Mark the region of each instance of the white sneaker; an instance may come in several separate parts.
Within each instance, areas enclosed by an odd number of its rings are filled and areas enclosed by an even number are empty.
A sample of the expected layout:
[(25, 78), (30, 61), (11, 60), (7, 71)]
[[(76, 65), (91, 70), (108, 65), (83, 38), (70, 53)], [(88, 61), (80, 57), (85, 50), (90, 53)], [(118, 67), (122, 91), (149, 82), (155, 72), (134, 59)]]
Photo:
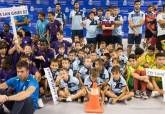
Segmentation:
[(73, 101), (72, 100), (71, 97), (67, 97), (66, 101), (69, 102)]
[(44, 104), (41, 98), (39, 98), (38, 101), (38, 106), (39, 108), (43, 108), (44, 106)]
[(157, 91), (152, 91), (151, 97), (156, 97), (160, 96), (160, 93)]

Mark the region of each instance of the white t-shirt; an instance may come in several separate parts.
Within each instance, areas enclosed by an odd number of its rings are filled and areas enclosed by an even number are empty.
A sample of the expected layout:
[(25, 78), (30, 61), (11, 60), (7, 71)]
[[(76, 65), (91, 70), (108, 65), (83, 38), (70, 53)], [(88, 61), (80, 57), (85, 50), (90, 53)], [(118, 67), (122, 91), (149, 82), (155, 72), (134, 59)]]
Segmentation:
[(86, 38), (95, 38), (96, 36), (97, 31), (97, 27), (98, 23), (97, 20), (93, 19), (94, 20), (88, 19), (87, 19), (83, 21), (83, 25), (84, 24), (87, 31), (86, 32)]
[[(138, 25), (141, 20), (145, 20), (145, 13), (141, 11), (138, 13), (135, 12), (135, 11), (131, 11), (133, 12), (130, 12), (128, 16), (128, 20), (132, 20), (135, 25)], [(142, 26), (137, 28), (136, 27), (136, 31), (140, 34), (142, 34)], [(133, 34), (134, 32), (130, 27), (129, 25), (129, 34)]]
[[(117, 36), (122, 36), (123, 34), (122, 29), (122, 25), (120, 25), (120, 26), (116, 28), (112, 31), (112, 35)], [(123, 21), (123, 19), (121, 15), (117, 15), (119, 16), (114, 17), (114, 21)]]
[(161, 13), (157, 15), (157, 28), (158, 32), (157, 36), (165, 35), (165, 26), (160, 26), (160, 23), (159, 25), (158, 20), (165, 20), (165, 13)]
[(81, 26), (84, 16), (85, 18), (84, 12), (79, 10), (80, 11), (75, 12), (77, 11), (73, 10), (70, 12), (70, 16), (68, 16), (72, 19), (71, 28), (73, 30), (82, 30), (83, 28), (82, 24)]

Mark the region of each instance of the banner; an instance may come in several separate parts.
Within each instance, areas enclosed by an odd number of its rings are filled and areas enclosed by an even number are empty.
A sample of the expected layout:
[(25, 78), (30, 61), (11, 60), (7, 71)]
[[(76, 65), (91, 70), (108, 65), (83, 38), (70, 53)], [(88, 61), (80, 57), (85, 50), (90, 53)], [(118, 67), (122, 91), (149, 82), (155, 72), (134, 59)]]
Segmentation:
[(28, 15), (28, 10), (27, 6), (18, 6), (20, 7), (16, 7), (4, 8), (0, 8), (0, 17), (6, 17), (17, 16), (24, 15)]
[(52, 74), (50, 68), (44, 68), (45, 75), (48, 81), (48, 82), (52, 96), (54, 104), (57, 104), (58, 102), (58, 97), (56, 88), (54, 80), (52, 76)]

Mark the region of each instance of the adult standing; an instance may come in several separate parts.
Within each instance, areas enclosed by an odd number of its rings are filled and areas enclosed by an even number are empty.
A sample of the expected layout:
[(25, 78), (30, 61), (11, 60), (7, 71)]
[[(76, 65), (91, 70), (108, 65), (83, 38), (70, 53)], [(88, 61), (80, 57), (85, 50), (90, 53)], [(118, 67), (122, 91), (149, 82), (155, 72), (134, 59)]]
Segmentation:
[(144, 23), (145, 19), (145, 13), (141, 11), (141, 1), (139, 0), (135, 0), (134, 5), (134, 9), (133, 11), (129, 13), (128, 19), (129, 25), (128, 41), (127, 55), (128, 53), (128, 55), (130, 54), (132, 50), (132, 47), (135, 43), (136, 48), (139, 47), (140, 43), (141, 45), (142, 33), (142, 27)]
[(159, 51), (163, 50), (162, 49), (161, 42), (163, 40), (165, 40), (165, 5), (164, 3), (162, 12), (158, 14), (157, 19), (157, 31), (158, 29), (157, 38), (157, 45), (156, 46)]

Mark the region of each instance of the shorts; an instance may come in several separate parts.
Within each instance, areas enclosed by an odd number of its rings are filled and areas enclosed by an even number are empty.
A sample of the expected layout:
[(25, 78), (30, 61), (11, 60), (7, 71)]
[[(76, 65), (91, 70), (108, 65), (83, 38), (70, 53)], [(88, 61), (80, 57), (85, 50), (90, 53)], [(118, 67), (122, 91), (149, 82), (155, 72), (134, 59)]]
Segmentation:
[(133, 77), (130, 77), (128, 81), (128, 87), (130, 91), (134, 89), (134, 81)]
[(96, 44), (97, 43), (96, 38), (86, 38), (87, 42), (87, 44)]
[(117, 43), (120, 44), (122, 43), (122, 36), (112, 36), (112, 43), (115, 44)]
[(77, 90), (73, 91), (70, 91), (70, 94), (74, 95), (75, 94), (79, 91)]
[(145, 34), (145, 38), (148, 39), (153, 37), (154, 35), (150, 30), (146, 29)]
[(96, 39), (99, 44), (102, 38), (103, 38), (103, 34), (97, 34)]
[(162, 89), (162, 81), (160, 80), (155, 82), (157, 83), (157, 84), (160, 89)]
[(113, 42), (112, 36), (102, 36), (104, 37), (100, 40), (106, 42), (107, 45), (110, 44), (114, 43)]
[(136, 36), (133, 34), (129, 34), (128, 37), (128, 44), (140, 44), (141, 43), (142, 35), (143, 34), (138, 34), (140, 35)]
[(119, 96), (123, 93), (115, 93), (115, 95)]
[(78, 37), (83, 38), (84, 37), (83, 32), (83, 30), (72, 30), (72, 38), (76, 37), (74, 36), (80, 36)]

